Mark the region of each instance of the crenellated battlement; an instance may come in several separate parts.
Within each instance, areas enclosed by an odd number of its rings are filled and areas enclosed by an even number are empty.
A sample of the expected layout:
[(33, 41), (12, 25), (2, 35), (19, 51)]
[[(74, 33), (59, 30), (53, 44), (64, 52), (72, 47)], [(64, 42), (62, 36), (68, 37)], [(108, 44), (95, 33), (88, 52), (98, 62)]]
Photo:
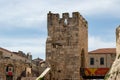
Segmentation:
[(63, 13), (62, 16), (62, 18), (69, 18), (69, 13)]
[[(69, 13), (62, 13), (62, 18), (60, 18), (60, 15), (58, 13), (51, 13), (51, 11), (49, 11), (49, 13), (48, 13), (48, 19), (51, 19), (52, 20), (52, 19), (57, 19), (58, 20), (67, 18), (66, 19), (69, 19), (69, 18), (76, 18), (77, 19), (83, 20), (83, 22), (87, 23), (87, 21), (85, 19), (82, 15), (81, 16), (79, 12), (74, 12), (72, 13), (72, 17), (70, 17)], [(51, 18), (53, 18), (51, 19)]]
[[(61, 15), (57, 13), (53, 13), (49, 12), (47, 18), (48, 16), (47, 26), (48, 24), (48, 32), (49, 36), (54, 33), (58, 32), (62, 30), (65, 30), (65, 27), (68, 28), (71, 27), (71, 29), (69, 30), (73, 31), (77, 29), (74, 28), (79, 28), (76, 30), (79, 30), (81, 26), (82, 27), (86, 27), (86, 29), (88, 25), (87, 22), (83, 16), (79, 14), (81, 13), (77, 12), (73, 12), (71, 17), (69, 13), (62, 13), (62, 17), (59, 16)], [(69, 29), (66, 29), (66, 30), (67, 31)]]

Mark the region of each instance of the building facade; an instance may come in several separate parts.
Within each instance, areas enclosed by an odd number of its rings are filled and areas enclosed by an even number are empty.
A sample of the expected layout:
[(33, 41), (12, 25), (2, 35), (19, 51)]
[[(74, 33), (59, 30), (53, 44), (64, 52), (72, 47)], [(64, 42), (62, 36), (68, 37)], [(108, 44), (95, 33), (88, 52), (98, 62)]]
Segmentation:
[(25, 77), (26, 75), (25, 71), (27, 67), (28, 69), (29, 65), (28, 64), (24, 64), (23, 62), (10, 59), (1, 59), (0, 62), (0, 80), (21, 80), (21, 77)]
[(89, 52), (88, 57), (89, 57), (88, 62), (89, 60), (88, 67), (91, 68), (110, 68), (112, 64), (116, 57), (116, 48), (104, 48), (95, 50)]
[(48, 29), (48, 37), (46, 43), (46, 60), (51, 66), (51, 71), (50, 71), (48, 80), (80, 80), (80, 68), (86, 67), (87, 66), (88, 48), (88, 26), (87, 21), (77, 12), (73, 12), (71, 17), (70, 18), (68, 13), (64, 13), (62, 14), (62, 18), (60, 18), (59, 14), (54, 14), (50, 12), (49, 12), (47, 17), (48, 19), (47, 23)]
[(31, 56), (28, 52), (28, 54), (24, 54), (22, 51), (16, 52), (12, 52), (6, 49), (0, 47), (0, 80), (22, 80), (20, 79), (25, 78), (25, 80), (27, 80), (26, 76), (27, 77), (38, 77), (39, 73), (39, 72), (38, 68), (39, 69), (36, 64), (33, 64), (32, 59), (32, 54)]
[(82, 76), (85, 80), (88, 79), (86, 80), (91, 79), (104, 79), (105, 76), (108, 72), (111, 67), (111, 66), (115, 59), (116, 55), (116, 48), (103, 48), (99, 49), (88, 52), (88, 66), (82, 69), (81, 68)]

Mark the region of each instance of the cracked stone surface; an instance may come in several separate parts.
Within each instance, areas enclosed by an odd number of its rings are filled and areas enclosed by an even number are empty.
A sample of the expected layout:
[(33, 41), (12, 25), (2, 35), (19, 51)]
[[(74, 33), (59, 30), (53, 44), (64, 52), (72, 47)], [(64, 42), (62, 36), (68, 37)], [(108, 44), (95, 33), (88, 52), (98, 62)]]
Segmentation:
[(116, 56), (117, 54), (115, 61), (114, 61), (112, 66), (111, 67), (110, 71), (108, 73), (105, 77), (105, 80), (120, 80), (120, 27), (119, 25), (116, 29)]

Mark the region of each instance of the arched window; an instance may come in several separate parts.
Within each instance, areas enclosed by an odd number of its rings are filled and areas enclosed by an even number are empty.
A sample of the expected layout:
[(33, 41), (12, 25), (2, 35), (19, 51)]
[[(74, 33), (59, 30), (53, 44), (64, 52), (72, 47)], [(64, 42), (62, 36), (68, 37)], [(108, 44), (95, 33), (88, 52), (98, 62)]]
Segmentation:
[(7, 72), (13, 72), (14, 71), (13, 66), (14, 65), (9, 64), (8, 66), (7, 64), (6, 71)]
[(81, 68), (84, 68), (85, 66), (85, 56), (84, 49), (82, 49), (81, 54)]

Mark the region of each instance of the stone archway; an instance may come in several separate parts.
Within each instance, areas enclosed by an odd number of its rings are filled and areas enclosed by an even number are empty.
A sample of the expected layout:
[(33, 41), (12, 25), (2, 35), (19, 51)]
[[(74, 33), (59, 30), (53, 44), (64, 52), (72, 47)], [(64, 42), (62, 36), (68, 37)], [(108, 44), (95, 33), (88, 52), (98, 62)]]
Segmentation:
[(6, 80), (13, 80), (13, 76), (14, 68), (12, 64), (8, 64), (6, 67)]
[(81, 68), (85, 68), (85, 54), (84, 49), (82, 49), (81, 54)]

